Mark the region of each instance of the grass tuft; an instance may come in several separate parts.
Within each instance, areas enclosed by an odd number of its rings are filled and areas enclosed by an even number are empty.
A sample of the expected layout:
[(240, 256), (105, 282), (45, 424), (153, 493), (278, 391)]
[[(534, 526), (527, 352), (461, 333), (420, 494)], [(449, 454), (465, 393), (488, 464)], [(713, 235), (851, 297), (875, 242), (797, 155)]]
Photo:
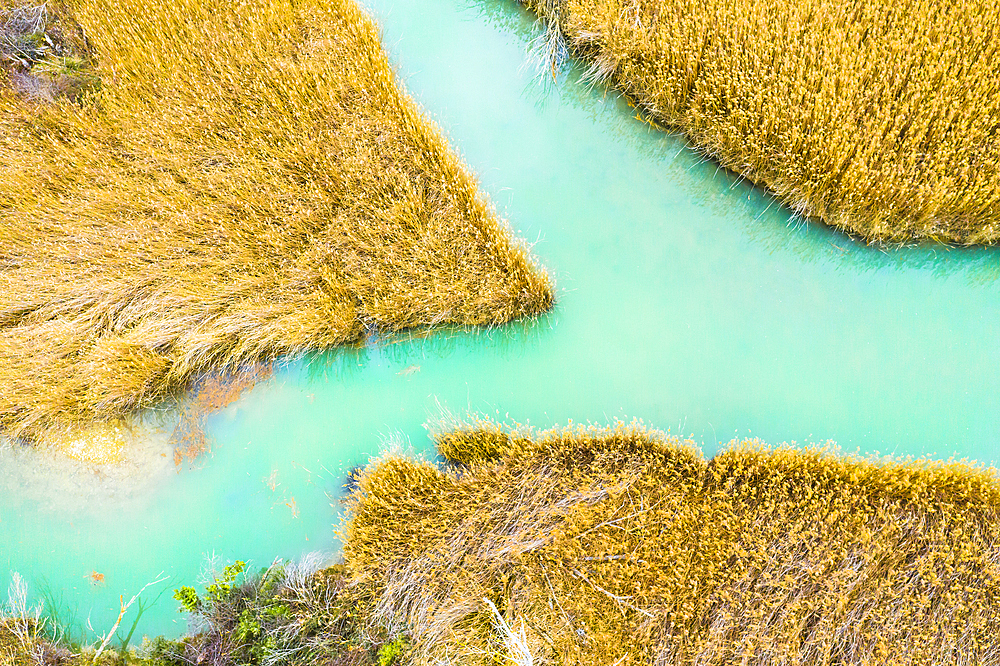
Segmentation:
[(76, 100), (99, 86), (100, 82), (93, 70), (93, 63), (88, 42), (80, 27), (70, 18), (68, 9), (62, 0), (57, 0), (36, 4), (13, 4), (8, 0), (0, 0), (0, 86), (13, 91), (26, 101), (33, 103), (51, 103), (59, 99)]

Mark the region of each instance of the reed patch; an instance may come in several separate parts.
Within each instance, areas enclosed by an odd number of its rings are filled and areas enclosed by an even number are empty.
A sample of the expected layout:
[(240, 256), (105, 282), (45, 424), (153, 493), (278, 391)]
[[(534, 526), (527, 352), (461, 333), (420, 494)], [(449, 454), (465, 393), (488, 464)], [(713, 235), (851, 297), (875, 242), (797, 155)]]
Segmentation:
[(901, 0), (836, 2), (832, 0), (783, 0), (768, 3), (670, 0), (521, 0), (550, 26), (540, 46), (554, 64), (568, 49), (589, 65), (584, 80), (613, 82), (639, 106), (641, 117), (683, 131), (697, 147), (722, 165), (771, 190), (796, 213), (818, 219), (871, 242), (937, 241), (961, 244), (995, 244), (1000, 238), (1000, 9), (992, 2), (947, 3)]
[(376, 626), (402, 628), (413, 641), (413, 663), (491, 664), (502, 660), (539, 664), (901, 664), (992, 663), (1000, 654), (1000, 487), (995, 472), (957, 463), (863, 459), (819, 449), (769, 448), (756, 441), (733, 442), (717, 457), (706, 461), (694, 443), (629, 425), (605, 429), (578, 428), (531, 434), (480, 424), (473, 428), (438, 435), (440, 449), (458, 465), (450, 470), (408, 458), (387, 457), (361, 474), (346, 535), (345, 559), (359, 585), (371, 586), (375, 603), (368, 618)]
[(25, 95), (0, 73), (0, 434), (29, 441), (94, 421), (112, 421), (169, 398), (206, 375), (236, 375), (280, 357), (357, 342), (370, 334), (445, 324), (491, 326), (547, 311), (554, 299), (550, 280), (478, 192), (473, 177), (395, 80), (371, 20), (352, 0), (253, 0), (238, 6), (214, 0), (69, 0), (64, 11), (83, 34), (101, 84), (78, 96), (42, 100)]
[[(328, 568), (326, 558), (315, 553), (294, 564), (277, 561), (255, 574), (245, 562), (213, 563), (203, 591), (182, 585), (173, 596), (191, 618), (192, 633), (179, 640), (156, 639), (132, 646), (133, 631), (97, 646), (69, 642), (63, 630), (29, 602), (23, 582), (15, 573), (9, 601), (0, 611), (0, 664), (132, 664), (136, 666), (325, 664), (399, 666), (434, 664), (618, 664), (793, 664), (798, 665), (995, 663), (1000, 653), (1000, 491), (996, 471), (960, 463), (851, 457), (826, 449), (770, 448), (756, 441), (733, 442), (713, 460), (704, 459), (696, 444), (633, 425), (560, 429), (539, 433), (482, 423), (435, 434), (448, 467), (389, 454), (359, 473), (349, 501), (342, 563)], [(124, 619), (134, 627), (147, 604), (134, 595), (138, 611)]]

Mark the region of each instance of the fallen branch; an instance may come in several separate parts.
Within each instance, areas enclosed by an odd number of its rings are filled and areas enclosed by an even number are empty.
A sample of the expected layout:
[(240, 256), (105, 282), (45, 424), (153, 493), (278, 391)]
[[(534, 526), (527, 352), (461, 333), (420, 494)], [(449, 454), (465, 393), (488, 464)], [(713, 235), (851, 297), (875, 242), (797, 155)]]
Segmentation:
[[(123, 595), (121, 595), (121, 611), (115, 623), (106, 635), (102, 637), (102, 642), (95, 654), (93, 661), (96, 664), (99, 658), (115, 634), (126, 612), (138, 599), (145, 590), (152, 585), (165, 581), (168, 578), (160, 572), (159, 577), (155, 580), (148, 583), (133, 596), (128, 603), (125, 603)], [(88, 620), (88, 626), (93, 629)]]

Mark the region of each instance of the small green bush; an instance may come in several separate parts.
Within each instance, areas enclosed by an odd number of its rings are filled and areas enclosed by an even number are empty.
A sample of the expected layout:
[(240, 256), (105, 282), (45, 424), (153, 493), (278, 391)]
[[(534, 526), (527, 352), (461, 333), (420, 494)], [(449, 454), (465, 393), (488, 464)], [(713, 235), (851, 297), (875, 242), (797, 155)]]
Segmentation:
[(398, 665), (406, 647), (405, 641), (398, 639), (388, 643), (388, 632), (370, 623), (369, 610), (373, 605), (365, 589), (349, 586), (346, 569), (342, 566), (323, 569), (307, 577), (289, 570), (290, 563), (276, 562), (254, 574), (248, 573), (246, 562), (238, 561), (228, 566), (208, 585), (202, 598), (191, 586), (174, 590), (182, 610), (197, 616), (208, 629), (177, 643), (164, 643), (155, 654), (165, 664), (180, 666), (211, 654), (216, 662), (253, 666), (269, 663), (309, 664), (346, 659), (356, 666), (374, 665), (382, 647), (387, 648), (386, 659)]
[(182, 603), (179, 612), (197, 613), (202, 607), (202, 601), (194, 588), (185, 586), (174, 591), (173, 598)]
[(401, 635), (396, 637), (393, 641), (382, 646), (378, 652), (378, 666), (393, 666), (396, 662), (406, 651), (409, 645), (407, 640)]

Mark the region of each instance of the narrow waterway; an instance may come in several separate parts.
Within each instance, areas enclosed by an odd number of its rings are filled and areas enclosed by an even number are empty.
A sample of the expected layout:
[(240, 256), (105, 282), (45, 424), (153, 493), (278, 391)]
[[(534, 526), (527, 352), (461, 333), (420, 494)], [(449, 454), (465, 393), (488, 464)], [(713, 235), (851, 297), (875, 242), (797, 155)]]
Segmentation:
[[(186, 628), (170, 590), (196, 581), (207, 557), (252, 560), (257, 566), (312, 551), (335, 551), (336, 500), (347, 471), (388, 445), (429, 452), (425, 423), (470, 412), (538, 426), (641, 418), (646, 424), (702, 440), (708, 456), (734, 437), (755, 436), (774, 443), (836, 441), (845, 451), (997, 461), (1000, 405), (1000, 255), (995, 251), (929, 247), (882, 251), (796, 218), (764, 194), (702, 159), (681, 138), (651, 129), (615, 93), (578, 84), (579, 71), (539, 78), (528, 56), (536, 30), (530, 17), (509, 0), (369, 0), (401, 78), (471, 166), (498, 209), (556, 278), (559, 302), (556, 311), (536, 323), (480, 333), (440, 332), (433, 336), (320, 356), (287, 365), (209, 421), (211, 451), (176, 467), (168, 442), (171, 416), (164, 417), (163, 433), (132, 443), (126, 464), (113, 469), (8, 450), (0, 452), (0, 591), (13, 570), (26, 576), (33, 600), (43, 598), (77, 632), (110, 628), (125, 600), (162, 571), (171, 578), (142, 595), (147, 606), (137, 632), (178, 635)], [(126, 632), (139, 605), (123, 621)]]

